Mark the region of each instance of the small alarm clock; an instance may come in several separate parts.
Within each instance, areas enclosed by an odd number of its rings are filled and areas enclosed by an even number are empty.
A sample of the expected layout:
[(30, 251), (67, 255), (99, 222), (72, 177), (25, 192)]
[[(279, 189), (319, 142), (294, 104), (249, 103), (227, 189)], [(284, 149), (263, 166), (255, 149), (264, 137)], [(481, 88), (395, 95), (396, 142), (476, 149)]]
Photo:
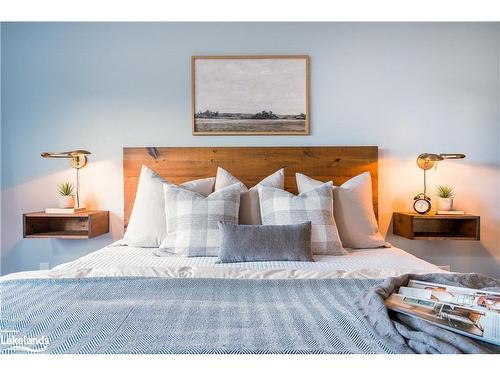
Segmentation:
[(421, 193), (414, 197), (414, 202), (413, 207), (416, 212), (420, 214), (427, 214), (431, 209), (431, 201), (429, 197), (424, 194)]

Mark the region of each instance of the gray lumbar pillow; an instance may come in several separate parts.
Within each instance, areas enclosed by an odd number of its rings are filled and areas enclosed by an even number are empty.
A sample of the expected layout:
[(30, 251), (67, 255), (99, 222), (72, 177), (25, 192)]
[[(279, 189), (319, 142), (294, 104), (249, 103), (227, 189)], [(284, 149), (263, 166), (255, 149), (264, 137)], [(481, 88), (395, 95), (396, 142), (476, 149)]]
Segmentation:
[(311, 221), (303, 223), (288, 225), (237, 225), (229, 223), (219, 222), (220, 245), (219, 254), (219, 260), (223, 263), (254, 261), (313, 261), (311, 249)]

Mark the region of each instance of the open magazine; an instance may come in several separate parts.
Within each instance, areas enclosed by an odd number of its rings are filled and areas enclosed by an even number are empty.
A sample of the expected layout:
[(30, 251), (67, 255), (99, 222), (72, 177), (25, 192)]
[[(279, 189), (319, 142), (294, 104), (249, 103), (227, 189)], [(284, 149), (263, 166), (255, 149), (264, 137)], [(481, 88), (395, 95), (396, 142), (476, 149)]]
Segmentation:
[(398, 291), (390, 295), (385, 301), (386, 308), (411, 316), (417, 317), (448, 330), (500, 346), (500, 293), (445, 285), (414, 280), (410, 280), (406, 287), (400, 287)]

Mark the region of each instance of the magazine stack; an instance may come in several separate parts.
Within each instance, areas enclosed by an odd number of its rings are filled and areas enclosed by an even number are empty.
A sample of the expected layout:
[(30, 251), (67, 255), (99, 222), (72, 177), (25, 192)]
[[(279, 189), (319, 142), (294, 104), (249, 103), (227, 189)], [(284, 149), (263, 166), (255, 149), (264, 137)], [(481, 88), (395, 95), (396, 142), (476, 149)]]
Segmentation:
[(420, 318), (430, 323), (460, 334), (494, 344), (500, 345), (500, 293), (451, 286), (414, 280), (410, 280), (406, 287), (400, 287), (397, 293), (393, 293), (385, 302), (386, 306), (390, 309), (407, 315)]

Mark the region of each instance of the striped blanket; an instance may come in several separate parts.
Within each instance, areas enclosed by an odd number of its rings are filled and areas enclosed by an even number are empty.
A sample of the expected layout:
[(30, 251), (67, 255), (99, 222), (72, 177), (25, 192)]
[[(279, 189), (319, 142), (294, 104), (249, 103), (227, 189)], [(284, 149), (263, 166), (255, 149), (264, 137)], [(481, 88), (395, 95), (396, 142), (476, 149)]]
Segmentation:
[(403, 353), (411, 352), (407, 347), (381, 337), (353, 304), (357, 297), (381, 280), (338, 279), (268, 280), (204, 279), (124, 277), (116, 278), (46, 279), (1, 281), (1, 352), (6, 353), (217, 353)]

